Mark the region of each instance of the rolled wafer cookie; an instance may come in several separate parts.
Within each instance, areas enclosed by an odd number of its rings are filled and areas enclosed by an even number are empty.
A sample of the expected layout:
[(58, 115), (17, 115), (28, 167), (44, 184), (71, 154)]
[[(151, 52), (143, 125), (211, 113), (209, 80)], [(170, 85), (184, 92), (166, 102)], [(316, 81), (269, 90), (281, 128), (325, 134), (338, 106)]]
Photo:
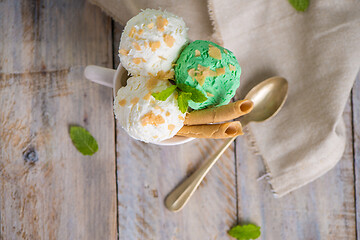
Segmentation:
[(214, 123), (223, 122), (231, 120), (237, 118), (250, 112), (253, 108), (253, 102), (249, 100), (245, 99), (246, 100), (241, 100), (218, 107), (214, 107), (201, 110), (196, 110), (191, 112), (187, 114), (183, 125), (196, 125)]
[(240, 122), (238, 121), (234, 121), (232, 122), (228, 122), (220, 124), (209, 124), (199, 125), (183, 126), (176, 135), (196, 138), (215, 138), (213, 139), (227, 138), (234, 137), (239, 135), (243, 135), (242, 126)]

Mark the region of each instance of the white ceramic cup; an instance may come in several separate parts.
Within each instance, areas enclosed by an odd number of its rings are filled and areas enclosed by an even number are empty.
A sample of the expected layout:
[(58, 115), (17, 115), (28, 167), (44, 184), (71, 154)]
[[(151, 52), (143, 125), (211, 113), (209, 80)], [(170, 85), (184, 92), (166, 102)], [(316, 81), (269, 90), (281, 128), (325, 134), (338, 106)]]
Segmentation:
[[(126, 82), (129, 77), (127, 71), (119, 64), (117, 70), (115, 70), (98, 66), (92, 65), (87, 66), (84, 71), (84, 76), (89, 80), (107, 87), (113, 88), (113, 94), (115, 98), (117, 92), (119, 88), (126, 85)], [(193, 140), (195, 138), (190, 138), (179, 136), (174, 136), (174, 137), (154, 144), (161, 145), (177, 145), (186, 143)]]

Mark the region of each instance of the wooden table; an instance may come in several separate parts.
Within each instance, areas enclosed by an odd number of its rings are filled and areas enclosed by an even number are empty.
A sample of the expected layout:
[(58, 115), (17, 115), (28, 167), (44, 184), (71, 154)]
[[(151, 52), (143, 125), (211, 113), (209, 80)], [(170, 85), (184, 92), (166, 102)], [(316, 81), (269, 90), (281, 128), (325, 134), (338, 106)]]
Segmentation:
[[(175, 240), (230, 239), (226, 232), (233, 224), (253, 222), (261, 226), (263, 239), (356, 239), (360, 229), (359, 216), (360, 183), (360, 81), (357, 81), (345, 109), (344, 116), (347, 126), (347, 146), (343, 158), (331, 171), (312, 183), (280, 199), (275, 199), (266, 180), (257, 181), (264, 171), (261, 159), (249, 150), (245, 138), (239, 137), (208, 175), (186, 207), (179, 213), (168, 212), (163, 203), (165, 196), (206, 158), (220, 146), (221, 140), (197, 140), (181, 146), (163, 147), (132, 140), (116, 123), (112, 111), (112, 93), (110, 89), (88, 82), (82, 75), (85, 65), (93, 64), (114, 68), (118, 65), (117, 50), (122, 27), (116, 24), (98, 8), (85, 1), (23, 1), (1, 0), (0, 5), (0, 218), (0, 239), (136, 239)], [(72, 145), (68, 131), (71, 124), (82, 125), (88, 129), (99, 142), (99, 151), (91, 157), (82, 156)]]

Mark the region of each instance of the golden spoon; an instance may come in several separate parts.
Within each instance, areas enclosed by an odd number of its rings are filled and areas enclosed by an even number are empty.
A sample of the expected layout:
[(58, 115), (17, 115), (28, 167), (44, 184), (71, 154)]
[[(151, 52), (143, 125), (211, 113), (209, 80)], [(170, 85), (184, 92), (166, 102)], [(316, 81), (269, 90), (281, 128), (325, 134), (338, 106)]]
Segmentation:
[[(253, 101), (254, 105), (253, 110), (248, 114), (243, 117), (241, 121), (243, 126), (244, 126), (250, 122), (262, 122), (269, 119), (278, 113), (282, 107), (287, 97), (288, 88), (288, 84), (287, 80), (281, 77), (272, 77), (260, 83), (251, 89), (244, 98)], [(175, 188), (165, 199), (165, 206), (171, 211), (175, 212), (181, 210), (188, 201), (199, 185), (207, 173), (225, 151), (236, 138), (236, 137), (226, 140), (222, 147), (216, 153), (216, 154), (209, 159), (188, 178)]]

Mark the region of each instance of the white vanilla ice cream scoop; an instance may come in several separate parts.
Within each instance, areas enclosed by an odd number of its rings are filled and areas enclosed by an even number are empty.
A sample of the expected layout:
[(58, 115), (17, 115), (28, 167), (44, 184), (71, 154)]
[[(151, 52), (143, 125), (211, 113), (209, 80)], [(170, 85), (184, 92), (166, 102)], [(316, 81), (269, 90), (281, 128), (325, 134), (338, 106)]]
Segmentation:
[(150, 9), (146, 9), (128, 21), (122, 34), (119, 49), (119, 55), (122, 66), (132, 75), (142, 75), (146, 76), (151, 74), (155, 75), (161, 70), (165, 72), (171, 69), (172, 65), (177, 59), (182, 49), (188, 41), (186, 26), (182, 18), (165, 11)]
[(160, 80), (154, 77), (136, 76), (128, 78), (126, 86), (119, 89), (114, 101), (114, 110), (116, 118), (124, 130), (133, 138), (146, 142), (156, 143), (171, 138), (182, 128), (185, 116), (185, 113), (181, 113), (175, 96), (176, 91), (165, 101), (156, 100), (150, 93), (159, 92), (172, 85), (168, 80)]

